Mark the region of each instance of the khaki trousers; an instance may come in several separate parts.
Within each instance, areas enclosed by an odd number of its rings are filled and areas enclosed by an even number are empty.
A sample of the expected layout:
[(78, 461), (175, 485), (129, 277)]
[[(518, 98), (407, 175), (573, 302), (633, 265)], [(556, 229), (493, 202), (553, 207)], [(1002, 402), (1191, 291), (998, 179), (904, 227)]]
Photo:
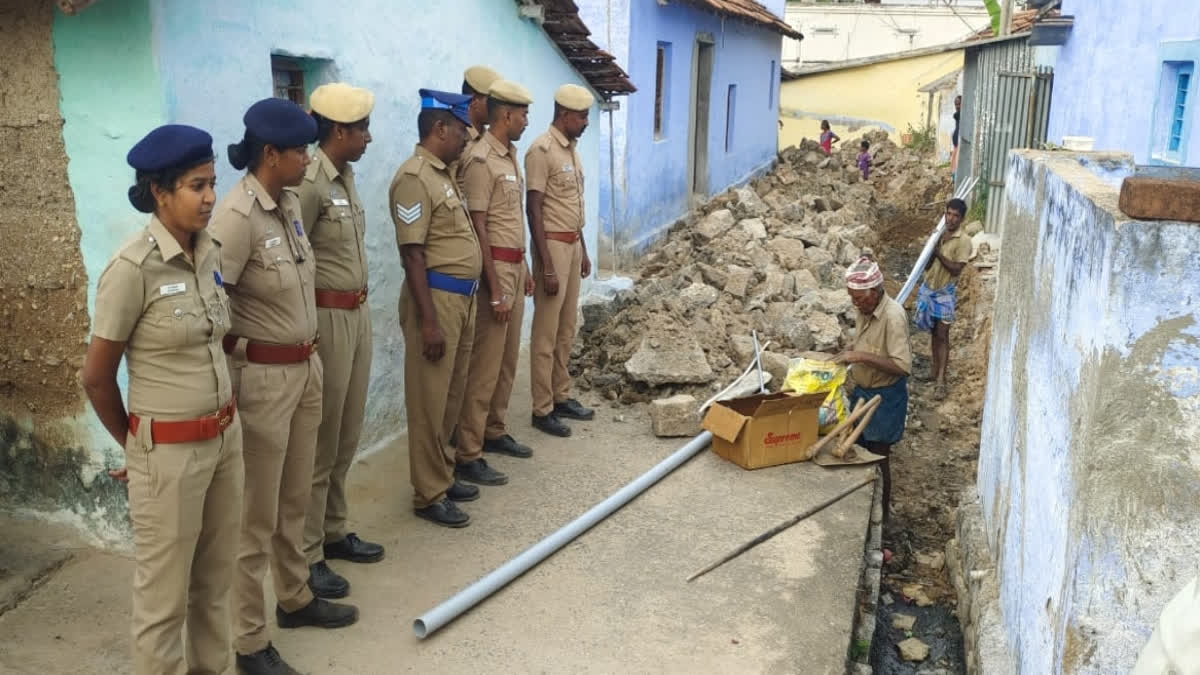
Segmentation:
[(512, 311), (509, 320), (504, 323), (496, 322), (490, 302), (477, 301), (474, 336), (467, 379), (469, 386), (465, 394), (457, 439), (456, 462), (461, 465), (478, 459), (482, 456), (483, 441), (501, 438), (507, 433), (505, 422), (513, 386), (520, 347), (520, 340), (524, 309), (525, 264), (494, 261), (503, 294), (512, 299)]
[(235, 598), (235, 650), (246, 655), (266, 648), (269, 642), (266, 624), (264, 577), (270, 564), (278, 605), (288, 612), (306, 607), (314, 598), (306, 583), (310, 572), (302, 548), (306, 509), (310, 499), (316, 437), (321, 411), (322, 363), (318, 354), (304, 362), (291, 364), (254, 364), (231, 356), (231, 366), (243, 423), (244, 438), (245, 490), (241, 537), (234, 584)]
[(229, 594), (237, 551), (237, 534), (242, 512), (243, 477), (241, 424), (237, 419), (218, 437), (202, 442), (154, 445), (151, 440), (152, 418), (143, 415), (137, 436), (129, 435), (125, 446), (130, 514), (135, 544), (132, 627), (134, 672), (139, 675), (214, 674), (224, 672), (230, 661), (230, 627)]
[(423, 508), (444, 499), (446, 490), (453, 484), (453, 458), (446, 453), (448, 440), (461, 411), (466, 383), (474, 332), (476, 298), (438, 290), (431, 290), (432, 301), (445, 342), (443, 357), (434, 363), (423, 355), (423, 337), (420, 316), (406, 281), (402, 286), (399, 304), (402, 330), (405, 338), (405, 403), (407, 411), (410, 477), (414, 490), (414, 508)]
[(554, 240), (546, 241), (559, 285), (557, 295), (551, 296), (545, 295), (543, 265), (535, 253), (534, 260), (535, 293), (530, 352), (531, 384), (534, 415), (543, 416), (552, 412), (554, 404), (566, 401), (569, 397), (570, 381), (567, 365), (576, 332), (579, 291), (581, 282), (582, 242), (567, 243)]
[(372, 329), (368, 307), (364, 304), (353, 310), (317, 308), (320, 342), (318, 350), (323, 365), (322, 408), (320, 427), (318, 432), (311, 493), (304, 533), (304, 552), (310, 565), (324, 560), (323, 543), (341, 541), (347, 534), (346, 524), (348, 509), (345, 488), (346, 478), (359, 444), (367, 395), (372, 355)]

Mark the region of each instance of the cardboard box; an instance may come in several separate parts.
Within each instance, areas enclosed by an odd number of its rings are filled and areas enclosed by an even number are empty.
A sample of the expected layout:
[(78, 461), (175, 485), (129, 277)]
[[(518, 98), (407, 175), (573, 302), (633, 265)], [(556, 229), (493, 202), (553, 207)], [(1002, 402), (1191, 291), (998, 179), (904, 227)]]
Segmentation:
[(818, 439), (818, 409), (828, 394), (822, 393), (799, 395), (786, 393), (763, 394), (713, 403), (703, 421), (703, 427), (714, 435), (712, 446), (715, 453), (747, 469), (754, 469), (804, 460), (805, 451)]

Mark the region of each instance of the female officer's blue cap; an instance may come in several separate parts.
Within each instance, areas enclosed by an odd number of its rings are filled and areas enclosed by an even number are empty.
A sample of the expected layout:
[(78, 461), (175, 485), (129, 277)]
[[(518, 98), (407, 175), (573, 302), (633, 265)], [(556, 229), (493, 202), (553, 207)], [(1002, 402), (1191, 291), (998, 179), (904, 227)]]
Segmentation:
[(243, 119), (247, 133), (267, 144), (280, 148), (287, 148), (304, 146), (315, 142), (317, 138), (317, 125), (314, 119), (299, 106), (288, 100), (277, 98), (267, 98), (254, 103), (246, 112)]
[(207, 132), (191, 126), (178, 124), (167, 124), (154, 129), (131, 148), (127, 155), (127, 163), (137, 171), (152, 172), (174, 167), (190, 167), (213, 159), (212, 138)]
[(466, 125), (472, 126), (468, 112), (468, 106), (472, 97), (448, 92), (425, 89), (420, 89), (421, 109), (438, 109), (447, 110)]

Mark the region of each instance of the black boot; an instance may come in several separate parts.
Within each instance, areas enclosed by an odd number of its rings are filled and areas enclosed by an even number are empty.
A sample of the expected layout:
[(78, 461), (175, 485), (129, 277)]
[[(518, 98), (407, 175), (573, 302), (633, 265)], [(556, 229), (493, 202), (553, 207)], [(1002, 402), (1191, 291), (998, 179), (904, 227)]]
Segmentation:
[(354, 533), (349, 533), (340, 541), (324, 544), (323, 551), (326, 559), (342, 559), (357, 563), (374, 563), (382, 559), (384, 555), (384, 549), (381, 545), (362, 540)]
[(307, 606), (293, 612), (287, 612), (277, 605), (276, 612), (277, 622), (280, 628), (288, 629), (309, 626), (325, 628), (338, 628), (348, 626), (356, 622), (358, 618), (358, 611), (356, 607), (348, 604), (332, 603), (320, 598), (315, 598)]
[(292, 668), (282, 658), (270, 642), (266, 648), (248, 655), (236, 654), (236, 664), (238, 671), (244, 675), (300, 675), (300, 673)]
[(414, 513), (419, 517), (443, 526), (454, 528), (466, 527), (470, 521), (469, 515), (459, 509), (457, 505), (447, 497), (441, 501), (422, 508), (414, 509)]
[(454, 470), (454, 476), (460, 480), (481, 485), (496, 486), (507, 484), (509, 478), (504, 474), (488, 466), (486, 460), (478, 459), (473, 461), (457, 465)]
[(593, 419), (595, 415), (594, 410), (584, 407), (580, 402), (570, 397), (566, 401), (554, 404), (553, 414), (559, 417), (583, 421), (589, 421)]
[(518, 442), (510, 435), (507, 434), (497, 439), (485, 440), (482, 448), (484, 452), (488, 452), (507, 455), (519, 458), (527, 458), (533, 456), (533, 449)]
[(571, 430), (554, 412), (543, 416), (532, 415), (532, 426), (537, 429), (554, 436), (563, 437), (569, 437), (571, 434)]
[(329, 599), (345, 598), (349, 593), (350, 585), (348, 581), (330, 569), (324, 560), (310, 566), (310, 576), (307, 583), (315, 597)]
[(480, 495), (480, 491), (478, 487), (460, 482), (454, 481), (451, 486), (446, 492), (447, 498), (455, 502), (467, 502), (477, 500)]

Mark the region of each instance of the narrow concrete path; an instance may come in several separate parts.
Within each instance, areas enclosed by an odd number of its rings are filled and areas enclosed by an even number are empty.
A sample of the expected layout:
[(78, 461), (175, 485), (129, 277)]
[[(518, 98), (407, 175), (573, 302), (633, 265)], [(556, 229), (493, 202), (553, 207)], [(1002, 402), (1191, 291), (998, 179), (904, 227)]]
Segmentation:
[[(596, 421), (577, 424), (571, 439), (555, 439), (530, 429), (527, 371), (523, 365), (510, 416), (515, 437), (536, 447), (534, 459), (488, 459), (512, 478), (508, 486), (484, 489), (482, 499), (464, 506), (473, 517), (470, 528), (447, 531), (412, 516), (405, 439), (354, 466), (350, 477), (356, 531), (387, 546), (386, 560), (374, 565), (333, 564), (352, 584), (350, 600), (360, 606), (360, 623), (338, 631), (272, 629), (273, 641), (293, 666), (305, 673), (670, 672), (843, 673), (870, 506), (870, 491), (864, 489), (690, 585), (683, 581), (688, 574), (778, 522), (828, 498), (864, 477), (867, 469), (829, 470), (807, 463), (747, 472), (706, 450), (622, 510), (489, 599), (426, 640), (417, 640), (410, 629), (413, 619), (554, 530), (645, 471), (688, 440), (653, 438), (644, 408), (599, 407)], [(0, 616), (0, 671), (16, 673), (128, 673), (131, 562), (120, 554), (81, 550), (14, 609)], [(24, 543), (7, 537), (5, 548)]]

